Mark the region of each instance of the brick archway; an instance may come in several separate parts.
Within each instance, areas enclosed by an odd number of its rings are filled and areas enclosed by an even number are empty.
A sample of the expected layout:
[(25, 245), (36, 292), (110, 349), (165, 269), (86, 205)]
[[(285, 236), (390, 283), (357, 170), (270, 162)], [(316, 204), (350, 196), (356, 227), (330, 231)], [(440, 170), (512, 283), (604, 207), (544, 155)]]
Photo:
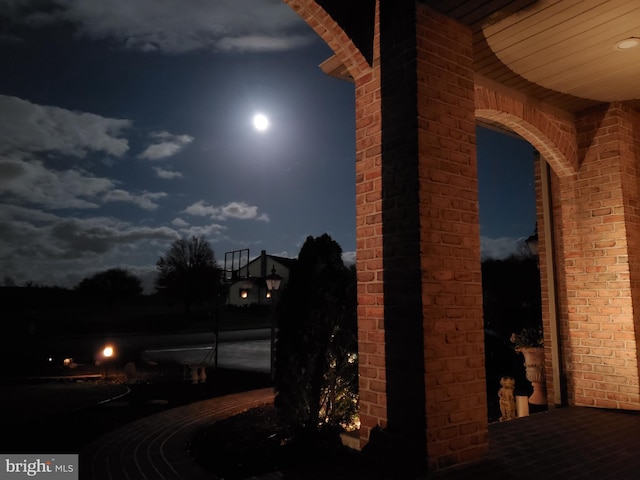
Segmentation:
[(476, 118), (503, 125), (518, 134), (534, 146), (553, 169), (559, 177), (576, 174), (578, 165), (576, 131), (573, 121), (545, 112), (538, 108), (532, 107), (516, 99), (482, 86), (476, 85), (475, 90), (475, 98)]
[(294, 11), (315, 31), (332, 50), (338, 59), (346, 68), (352, 78), (358, 78), (365, 72), (370, 70), (370, 66), (362, 52), (357, 48), (353, 41), (344, 30), (323, 8), (319, 6), (317, 0), (282, 0)]
[[(542, 311), (542, 321), (545, 343), (545, 361), (548, 397), (551, 404), (561, 405), (566, 403), (567, 393), (561, 382), (561, 358), (557, 304), (557, 289), (558, 279), (556, 275), (558, 262), (564, 262), (561, 235), (554, 239), (554, 223), (550, 197), (550, 171), (547, 165), (554, 171), (557, 179), (564, 179), (567, 184), (577, 176), (577, 150), (576, 131), (573, 120), (565, 114), (556, 115), (533, 108), (529, 108), (517, 98), (511, 97), (480, 85), (475, 85), (475, 119), (505, 126), (533, 145), (540, 154), (534, 163), (534, 169), (531, 173), (535, 180), (536, 192), (536, 222), (539, 250), (539, 265)], [(562, 224), (561, 213), (556, 212), (556, 222)]]

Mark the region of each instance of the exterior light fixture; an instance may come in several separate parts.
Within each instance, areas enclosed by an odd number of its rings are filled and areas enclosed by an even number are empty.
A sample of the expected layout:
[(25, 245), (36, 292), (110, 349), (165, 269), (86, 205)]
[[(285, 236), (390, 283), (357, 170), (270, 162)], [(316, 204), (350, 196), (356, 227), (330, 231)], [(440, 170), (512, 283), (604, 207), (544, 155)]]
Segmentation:
[(529, 236), (525, 241), (530, 252), (532, 256), (538, 256), (539, 250), (538, 243), (538, 239), (537, 230), (533, 235)]
[(248, 289), (240, 289), (239, 296), (240, 294), (240, 298), (244, 299), (248, 298), (249, 293)]
[(267, 287), (269, 291), (275, 291), (279, 290), (282, 279), (282, 277), (276, 274), (275, 267), (276, 266), (272, 266), (271, 274), (265, 278), (267, 286)]
[(640, 46), (640, 37), (630, 37), (624, 39), (617, 42), (615, 46), (616, 49), (622, 51), (626, 51)]

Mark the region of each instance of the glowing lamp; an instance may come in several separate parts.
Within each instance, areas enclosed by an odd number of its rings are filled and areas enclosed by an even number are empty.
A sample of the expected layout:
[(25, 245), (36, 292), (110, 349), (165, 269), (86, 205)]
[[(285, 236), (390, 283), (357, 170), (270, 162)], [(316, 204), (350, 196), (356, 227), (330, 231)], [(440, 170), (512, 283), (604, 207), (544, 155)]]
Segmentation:
[(269, 291), (275, 291), (279, 290), (282, 279), (282, 277), (276, 274), (275, 267), (276, 266), (272, 266), (271, 274), (267, 276), (265, 280), (266, 280), (267, 287)]

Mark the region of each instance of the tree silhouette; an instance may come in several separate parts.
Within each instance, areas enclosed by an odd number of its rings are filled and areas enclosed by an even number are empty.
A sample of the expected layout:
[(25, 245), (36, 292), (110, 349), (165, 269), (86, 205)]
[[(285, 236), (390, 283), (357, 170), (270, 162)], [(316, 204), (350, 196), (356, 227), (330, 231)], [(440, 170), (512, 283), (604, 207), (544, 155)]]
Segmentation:
[(207, 299), (215, 298), (219, 285), (219, 269), (215, 260), (214, 252), (210, 245), (203, 237), (194, 236), (188, 239), (179, 239), (174, 241), (164, 256), (159, 259), (156, 265), (158, 273), (155, 283), (157, 290), (166, 294), (171, 297), (180, 298), (184, 303), (186, 311), (189, 312), (193, 303), (200, 303)]
[(316, 238), (308, 237), (290, 273), (288, 284), (282, 294), (278, 312), (278, 332), (275, 380), (277, 395), (275, 404), (283, 420), (297, 431), (301, 438), (312, 438), (323, 432), (335, 433), (338, 427), (352, 422), (357, 412), (357, 332), (355, 270), (345, 267), (341, 258), (342, 249), (328, 234)]
[(482, 262), (483, 307), (484, 311), (485, 327), (508, 339), (513, 332), (518, 332), (525, 327), (536, 327), (541, 325), (541, 302), (540, 275), (536, 257), (528, 256), (512, 256), (503, 260), (490, 259)]
[(82, 280), (76, 287), (76, 291), (84, 295), (101, 298), (111, 304), (116, 303), (126, 298), (130, 298), (140, 295), (143, 289), (141, 280), (126, 270), (119, 268), (114, 268), (95, 274)]

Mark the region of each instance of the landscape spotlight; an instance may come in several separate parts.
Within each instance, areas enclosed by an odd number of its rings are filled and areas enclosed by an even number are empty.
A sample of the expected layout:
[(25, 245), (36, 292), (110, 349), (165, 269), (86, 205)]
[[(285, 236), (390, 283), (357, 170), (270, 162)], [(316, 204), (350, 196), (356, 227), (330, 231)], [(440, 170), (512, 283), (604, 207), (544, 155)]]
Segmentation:
[[(103, 348), (102, 353), (102, 355), (105, 360), (107, 360), (113, 357), (115, 352), (113, 347), (111, 345), (107, 345)], [(109, 362), (105, 362), (105, 381), (108, 381), (108, 366)]]

